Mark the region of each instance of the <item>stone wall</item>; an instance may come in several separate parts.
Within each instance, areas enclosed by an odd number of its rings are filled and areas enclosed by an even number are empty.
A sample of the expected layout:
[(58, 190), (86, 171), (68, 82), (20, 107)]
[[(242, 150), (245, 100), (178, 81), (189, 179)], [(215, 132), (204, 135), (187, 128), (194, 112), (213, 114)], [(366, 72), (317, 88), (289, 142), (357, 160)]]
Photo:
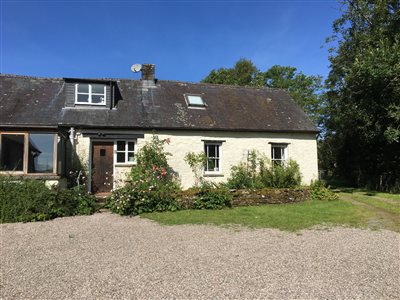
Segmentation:
[[(309, 189), (305, 188), (293, 189), (285, 188), (287, 189), (281, 188), (283, 189), (272, 189), (250, 190), (231, 190), (230, 192), (233, 198), (232, 206), (236, 207), (243, 206), (255, 206), (269, 204), (277, 204), (294, 203), (303, 202), (307, 200), (310, 194)], [(189, 209), (193, 208), (193, 203), (196, 197), (196, 193), (192, 192), (184, 191), (178, 197), (178, 201), (184, 209)]]
[(247, 190), (240, 190), (232, 192), (233, 194), (233, 199), (232, 206), (248, 206), (252, 205), (273, 204), (296, 203), (305, 201), (309, 196), (309, 189), (264, 189), (262, 190), (257, 190), (253, 191)]

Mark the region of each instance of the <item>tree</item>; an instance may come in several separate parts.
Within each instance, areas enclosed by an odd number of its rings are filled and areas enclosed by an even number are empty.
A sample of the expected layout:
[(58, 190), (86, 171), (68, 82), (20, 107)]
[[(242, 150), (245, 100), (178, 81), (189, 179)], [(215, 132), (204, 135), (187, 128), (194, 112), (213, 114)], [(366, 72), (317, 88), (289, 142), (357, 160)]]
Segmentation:
[(216, 70), (212, 70), (208, 76), (204, 78), (201, 82), (207, 83), (222, 84), (230, 85), (249, 86), (253, 86), (253, 81), (255, 77), (259, 72), (255, 65), (249, 60), (242, 58), (238, 60), (233, 68), (220, 68)]
[(272, 88), (279, 88), (286, 89), (295, 101), (304, 111), (307, 114), (317, 127), (321, 127), (323, 116), (324, 103), (322, 77), (320, 76), (307, 76), (293, 67), (274, 65), (270, 69), (263, 73), (261, 72), (258, 76), (257, 80), (262, 82), (256, 85), (262, 86), (265, 85)]
[(400, 5), (398, 0), (343, 0), (343, 15), (333, 23), (333, 37), (327, 41), (338, 43), (331, 51), (330, 61), (331, 69), (326, 83), (329, 90), (327, 96), (327, 108), (329, 116), (325, 123), (327, 129), (325, 149), (333, 149), (331, 153), (332, 160), (331, 165), (335, 165), (335, 172), (358, 186), (366, 186), (383, 190), (400, 190), (400, 50)]
[(246, 86), (279, 88), (286, 89), (294, 100), (306, 113), (315, 124), (320, 127), (322, 123), (323, 109), (324, 107), (322, 93), (323, 89), (322, 78), (319, 76), (307, 76), (300, 72), (295, 67), (274, 65), (264, 73), (256, 68), (252, 61), (242, 58), (237, 62), (233, 68), (221, 68), (216, 70), (212, 70), (209, 75), (202, 80), (202, 82), (209, 83), (233, 85)]

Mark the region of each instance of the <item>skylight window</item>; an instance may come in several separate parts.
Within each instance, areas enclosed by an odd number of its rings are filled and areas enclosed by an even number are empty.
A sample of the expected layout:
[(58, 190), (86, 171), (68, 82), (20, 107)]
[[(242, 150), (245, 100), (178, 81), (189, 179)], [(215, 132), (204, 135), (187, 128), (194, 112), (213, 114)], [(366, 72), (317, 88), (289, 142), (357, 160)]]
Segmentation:
[(205, 107), (206, 105), (201, 95), (185, 95), (186, 100), (189, 107)]

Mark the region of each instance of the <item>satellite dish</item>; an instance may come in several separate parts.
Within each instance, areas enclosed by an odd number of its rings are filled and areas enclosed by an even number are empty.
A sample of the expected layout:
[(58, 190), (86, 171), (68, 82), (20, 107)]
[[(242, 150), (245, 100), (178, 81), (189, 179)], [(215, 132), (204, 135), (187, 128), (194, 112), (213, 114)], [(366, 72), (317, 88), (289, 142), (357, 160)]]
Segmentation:
[(134, 64), (133, 66), (132, 64), (131, 71), (135, 73), (140, 72), (142, 67), (141, 64)]

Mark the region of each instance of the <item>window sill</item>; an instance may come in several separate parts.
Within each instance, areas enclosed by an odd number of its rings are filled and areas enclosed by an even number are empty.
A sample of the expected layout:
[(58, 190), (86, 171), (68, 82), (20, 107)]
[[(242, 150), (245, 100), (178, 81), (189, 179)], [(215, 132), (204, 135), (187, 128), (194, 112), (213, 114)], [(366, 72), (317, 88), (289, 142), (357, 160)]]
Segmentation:
[(87, 103), (83, 102), (77, 102), (73, 103), (76, 105), (89, 106), (106, 106), (106, 102), (102, 103), (91, 103), (85, 102)]
[(62, 177), (56, 174), (43, 174), (45, 173), (39, 174), (24, 174), (20, 172), (0, 172), (1, 175), (7, 175), (13, 178), (20, 179), (33, 179), (52, 180), (58, 180)]
[(92, 108), (101, 109), (105, 109), (109, 107), (106, 104), (102, 105), (83, 104), (74, 104), (74, 106), (72, 107), (64, 107), (66, 108), (70, 108), (74, 109), (72, 108), (79, 109), (91, 109), (89, 108), (94, 109)]
[(203, 177), (224, 177), (224, 174), (220, 173), (221, 172), (217, 172), (213, 173), (207, 173), (203, 174)]
[(115, 163), (115, 167), (130, 167), (136, 165), (136, 163)]

